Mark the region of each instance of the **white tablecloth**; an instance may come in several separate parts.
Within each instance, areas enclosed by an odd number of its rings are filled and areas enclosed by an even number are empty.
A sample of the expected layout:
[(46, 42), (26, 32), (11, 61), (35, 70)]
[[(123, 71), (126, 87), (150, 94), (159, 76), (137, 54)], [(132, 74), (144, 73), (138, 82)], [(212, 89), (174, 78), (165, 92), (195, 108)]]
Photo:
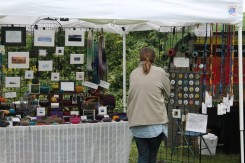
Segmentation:
[(107, 123), (96, 123), (78, 124), (35, 126), (12, 127), (0, 128), (0, 163), (127, 163), (129, 158), (131, 140), (133, 139), (127, 122), (109, 122)]

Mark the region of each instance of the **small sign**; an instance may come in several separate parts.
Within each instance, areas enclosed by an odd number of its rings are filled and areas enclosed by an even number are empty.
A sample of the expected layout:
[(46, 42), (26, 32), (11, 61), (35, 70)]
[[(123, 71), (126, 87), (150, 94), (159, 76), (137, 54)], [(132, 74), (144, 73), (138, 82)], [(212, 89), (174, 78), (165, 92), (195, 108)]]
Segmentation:
[(16, 94), (16, 92), (8, 92), (6, 93), (5, 94), (5, 98), (13, 98), (17, 97)]
[(84, 86), (86, 86), (90, 88), (97, 89), (98, 89), (98, 85), (91, 82), (86, 81), (81, 84)]
[(183, 57), (174, 57), (173, 61), (174, 65), (174, 66), (179, 67), (189, 67), (190, 63), (189, 58)]
[(195, 132), (206, 133), (207, 123), (208, 117), (207, 115), (199, 114), (192, 113), (188, 113), (187, 116), (186, 127), (186, 131), (191, 131)]
[(98, 86), (102, 87), (106, 89), (109, 89), (110, 83), (106, 82), (107, 81), (100, 80), (100, 84)]

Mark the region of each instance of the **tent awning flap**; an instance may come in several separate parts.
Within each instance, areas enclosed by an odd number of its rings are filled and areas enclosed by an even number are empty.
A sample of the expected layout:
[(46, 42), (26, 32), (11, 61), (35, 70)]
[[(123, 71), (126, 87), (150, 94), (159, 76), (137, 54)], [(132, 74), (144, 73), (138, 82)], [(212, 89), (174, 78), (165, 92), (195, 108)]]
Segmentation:
[(184, 23), (182, 22), (209, 23), (218, 23), (237, 24), (242, 21), (243, 12), (242, 5), (242, 0), (207, 0), (203, 1), (197, 0), (147, 0), (136, 1), (128, 0), (91, 0), (87, 1), (75, 0), (35, 0), (8, 0), (1, 2), (0, 8), (0, 15), (11, 15), (30, 16), (53, 17), (65, 17), (69, 18), (92, 19), (117, 19), (117, 22), (121, 25), (120, 20), (140, 20), (147, 21), (151, 20), (155, 21), (176, 22)]

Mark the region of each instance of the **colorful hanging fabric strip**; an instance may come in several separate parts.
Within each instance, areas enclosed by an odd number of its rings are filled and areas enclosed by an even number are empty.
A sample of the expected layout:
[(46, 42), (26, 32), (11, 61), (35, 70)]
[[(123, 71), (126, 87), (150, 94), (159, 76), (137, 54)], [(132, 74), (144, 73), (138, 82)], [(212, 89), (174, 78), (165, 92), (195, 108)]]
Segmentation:
[(206, 85), (206, 59), (208, 50), (207, 49), (207, 31), (208, 33), (207, 28), (208, 24), (206, 22), (206, 33), (204, 43), (204, 47), (203, 58), (202, 56), (203, 60), (203, 70), (202, 74), (203, 72), (202, 83), (202, 95), (204, 101), (205, 99)]
[(234, 46), (235, 42), (235, 26), (233, 26), (232, 29), (233, 33), (232, 31), (232, 41), (231, 54), (230, 69), (230, 95), (233, 95), (233, 79), (234, 75), (233, 77), (234, 73), (234, 48), (235, 44)]
[(98, 42), (95, 42), (94, 45), (94, 50), (93, 61), (93, 65), (92, 63), (93, 67), (92, 80), (93, 83), (98, 84), (100, 83), (100, 80), (98, 72), (99, 68), (99, 60), (98, 49), (99, 47)]
[(209, 78), (210, 76), (209, 81), (209, 86), (210, 86), (209, 88), (210, 92), (209, 92), (211, 96), (213, 93), (213, 82), (212, 84), (213, 78), (213, 36), (212, 38), (213, 33), (212, 35), (213, 29), (213, 24), (211, 24), (210, 35), (210, 51), (209, 55), (210, 53), (209, 58), (209, 71), (210, 75)]
[(222, 28), (222, 38), (221, 42), (222, 40), (221, 45), (221, 57), (220, 72), (220, 78), (219, 89), (219, 93), (222, 97), (223, 93), (223, 80), (224, 76), (223, 78), (224, 74), (223, 72), (224, 68), (224, 66), (225, 58), (224, 60), (225, 53), (224, 38), (225, 40), (224, 36), (225, 30), (225, 26), (223, 23)]
[(94, 52), (93, 51), (93, 31), (91, 29), (88, 31), (87, 44), (87, 64), (86, 68), (87, 66), (87, 71), (93, 71), (92, 65)]

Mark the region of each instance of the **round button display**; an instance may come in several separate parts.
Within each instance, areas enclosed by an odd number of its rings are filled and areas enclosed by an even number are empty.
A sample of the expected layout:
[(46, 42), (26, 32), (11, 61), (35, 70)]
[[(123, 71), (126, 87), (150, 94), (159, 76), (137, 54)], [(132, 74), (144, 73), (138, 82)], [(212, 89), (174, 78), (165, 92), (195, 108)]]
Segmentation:
[(189, 74), (189, 78), (192, 79), (193, 79), (194, 75), (193, 74)]
[(174, 104), (174, 100), (172, 98), (170, 101), (170, 104)]
[(189, 94), (189, 98), (194, 98), (194, 95), (193, 94)]
[(190, 105), (193, 105), (194, 103), (193, 99), (192, 101), (191, 99), (189, 102)]
[(195, 85), (199, 85), (201, 83), (199, 81), (195, 81)]
[(181, 81), (183, 80), (179, 80), (178, 83), (178, 85), (182, 85), (183, 82)]
[(183, 104), (184, 102), (184, 105), (187, 105), (188, 104), (188, 100), (184, 100)]
[(199, 92), (200, 91), (199, 87), (196, 87), (195, 90), (195, 92)]
[(187, 92), (188, 91), (188, 87), (184, 87), (184, 92)]
[(196, 79), (199, 79), (200, 77), (199, 73), (198, 75), (197, 73), (195, 76)]
[(195, 94), (195, 98), (198, 99), (200, 97), (199, 94)]
[(178, 98), (182, 98), (183, 97), (182, 93), (179, 93), (178, 96)]
[(189, 85), (193, 85), (194, 84), (193, 80), (190, 80), (189, 83)]
[(184, 95), (184, 98), (188, 98), (188, 94), (186, 92)]
[(199, 105), (201, 103), (199, 101), (195, 101), (195, 105)]
[(170, 97), (174, 98), (173, 97), (176, 95), (174, 93), (170, 93)]
[(178, 77), (180, 79), (184, 78), (183, 77), (183, 74), (179, 74)]
[(189, 89), (190, 92), (193, 92), (194, 90), (193, 86), (192, 88), (191, 86)]
[(200, 64), (199, 67), (201, 69), (205, 66), (202, 64)]
[(176, 75), (174, 74), (176, 73), (172, 73), (171, 76), (173, 78), (175, 78)]
[(181, 105), (183, 103), (182, 100), (178, 100), (178, 104)]
[(189, 81), (188, 83), (188, 80), (184, 80), (184, 85), (188, 85)]
[(171, 80), (170, 82), (173, 86), (175, 84), (175, 80)]

